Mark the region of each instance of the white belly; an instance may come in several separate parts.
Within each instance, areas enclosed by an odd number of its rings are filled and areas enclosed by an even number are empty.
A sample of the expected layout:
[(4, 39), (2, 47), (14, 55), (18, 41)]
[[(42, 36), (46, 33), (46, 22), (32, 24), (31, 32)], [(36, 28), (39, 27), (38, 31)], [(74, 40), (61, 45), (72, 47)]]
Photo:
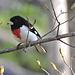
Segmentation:
[(22, 26), (21, 29), (21, 34), (20, 32), (21, 38), (21, 39), (18, 38), (14, 35), (15, 40), (21, 43), (25, 43), (27, 38), (27, 34), (28, 36), (28, 41), (34, 41), (38, 40), (37, 36), (33, 33), (29, 31), (29, 36), (28, 33), (28, 28), (26, 26)]

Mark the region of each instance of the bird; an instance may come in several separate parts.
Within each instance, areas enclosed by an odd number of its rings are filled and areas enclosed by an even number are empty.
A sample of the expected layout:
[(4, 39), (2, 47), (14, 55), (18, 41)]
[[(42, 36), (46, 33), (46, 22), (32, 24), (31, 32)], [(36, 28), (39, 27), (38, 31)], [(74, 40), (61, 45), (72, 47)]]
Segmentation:
[[(14, 16), (10, 18), (7, 24), (11, 26), (11, 31), (13, 35), (14, 38), (16, 38), (14, 39), (20, 43), (16, 46), (18, 46), (22, 43), (25, 43), (26, 44), (26, 39), (28, 39), (27, 41), (30, 42), (35, 41), (39, 39), (41, 39), (41, 37), (37, 30), (35, 29), (31, 23), (30, 23), (24, 18), (20, 16)], [(43, 47), (41, 44), (37, 44), (36, 46), (35, 44), (35, 47), (39, 53), (46, 53), (47, 52)], [(29, 35), (28, 33), (29, 31)], [(28, 34), (28, 38), (27, 37)]]

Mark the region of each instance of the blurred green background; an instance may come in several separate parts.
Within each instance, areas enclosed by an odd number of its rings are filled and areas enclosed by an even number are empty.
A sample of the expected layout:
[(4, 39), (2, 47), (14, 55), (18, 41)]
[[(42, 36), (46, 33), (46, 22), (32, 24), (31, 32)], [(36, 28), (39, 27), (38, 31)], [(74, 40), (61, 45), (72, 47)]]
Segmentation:
[[(25, 18), (26, 20), (26, 16), (28, 16), (31, 23), (33, 24), (35, 18), (37, 20), (36, 24), (34, 26), (42, 36), (45, 32), (46, 30), (45, 26), (46, 28), (47, 22), (47, 18), (46, 14), (43, 9), (39, 6), (28, 3), (19, 3), (21, 2), (17, 3), (16, 5), (12, 4), (13, 5), (12, 7), (8, 6), (9, 7), (0, 8), (0, 22), (4, 22), (0, 25), (1, 30), (2, 28), (3, 30), (2, 32), (6, 30), (7, 31), (10, 33), (11, 32), (10, 30), (10, 26), (7, 25), (7, 23), (12, 16), (19, 15)], [(25, 68), (35, 71), (41, 71), (37, 64), (36, 59), (39, 59), (41, 61), (42, 65), (46, 70), (47, 68), (47, 63), (46, 54), (42, 54), (42, 55), (36, 51), (37, 50), (33, 47), (29, 49), (27, 53), (26, 51), (26, 53), (22, 50), (17, 51), (4, 54), (2, 54), (1, 53), (0, 58), (7, 59), (18, 64), (24, 68)], [(1, 41), (0, 39), (0, 49), (4, 49), (16, 46), (18, 44), (14, 44), (14, 42), (13, 44), (9, 41), (10, 42), (6, 41)], [(8, 36), (8, 37), (12, 37), (12, 35), (12, 34)], [(2, 34), (4, 35), (6, 34), (7, 36), (8, 33), (3, 34), (5, 33)], [(11, 40), (13, 43), (12, 38), (9, 40)], [(5, 37), (6, 38), (8, 39), (9, 38)]]

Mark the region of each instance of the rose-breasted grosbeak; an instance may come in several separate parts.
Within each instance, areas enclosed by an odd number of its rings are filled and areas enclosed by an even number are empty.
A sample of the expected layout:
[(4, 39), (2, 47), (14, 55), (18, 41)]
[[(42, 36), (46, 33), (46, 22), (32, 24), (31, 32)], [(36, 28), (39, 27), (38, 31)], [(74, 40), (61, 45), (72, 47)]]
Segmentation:
[[(37, 39), (41, 39), (41, 37), (37, 31), (33, 26), (33, 25), (28, 22), (28, 21), (23, 18), (19, 16), (14, 16), (14, 18), (13, 16), (7, 24), (11, 25), (11, 31), (14, 37), (18, 42), (22, 43), (26, 43), (27, 36), (28, 34), (28, 40), (29, 42), (39, 40)], [(35, 46), (40, 53), (46, 53), (46, 50), (40, 45), (42, 44), (39, 44), (35, 45)], [(28, 33), (29, 30), (29, 35)]]

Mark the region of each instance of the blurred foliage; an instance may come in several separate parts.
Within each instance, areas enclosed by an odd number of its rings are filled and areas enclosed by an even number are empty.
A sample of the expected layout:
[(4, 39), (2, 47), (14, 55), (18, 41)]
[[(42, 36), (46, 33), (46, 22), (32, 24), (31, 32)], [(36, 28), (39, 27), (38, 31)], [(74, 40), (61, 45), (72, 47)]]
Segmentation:
[[(0, 19), (1, 23), (3, 20), (4, 22), (0, 27), (0, 28), (9, 29), (10, 29), (10, 26), (7, 25), (7, 23), (12, 16), (19, 15), (26, 18), (26, 16), (28, 16), (30, 20), (31, 23), (33, 24), (35, 18), (37, 21), (37, 23), (33, 26), (36, 26), (36, 28), (42, 30), (40, 31), (44, 30), (43, 33), (45, 30), (45, 26), (47, 25), (46, 22), (47, 24), (47, 19), (45, 13), (44, 14), (43, 10), (40, 9), (40, 7), (35, 6), (31, 4), (19, 4), (15, 6), (14, 6), (10, 8), (9, 6), (9, 8), (1, 9), (0, 10)], [(37, 61), (36, 63), (36, 59), (38, 59), (42, 62), (40, 63), (44, 63), (41, 65), (45, 68), (47, 68), (46, 57), (46, 55), (44, 54), (42, 55), (36, 51), (36, 50), (34, 47), (30, 49), (29, 50), (26, 54), (25, 52), (21, 50), (22, 51), (18, 51), (7, 53), (0, 55), (1, 58), (11, 59), (10, 60), (17, 63), (25, 68), (26, 68), (33, 70), (38, 71), (41, 69), (38, 67)], [(4, 43), (0, 43), (0, 49), (9, 48), (15, 46), (11, 44), (6, 42), (2, 42)]]
[[(8, 26), (6, 25), (9, 20), (12, 16), (19, 15), (25, 18), (26, 20), (26, 16), (28, 16), (30, 21), (30, 23), (34, 24), (33, 23), (36, 18), (37, 21), (35, 25), (33, 26), (35, 26), (39, 29), (40, 28), (41, 28), (45, 30), (45, 28), (47, 21), (47, 17), (43, 11), (43, 10), (40, 9), (40, 7), (35, 6), (31, 4), (19, 4), (17, 7), (17, 5), (11, 8), (7, 8), (3, 9), (0, 10), (0, 21), (4, 21), (4, 24), (3, 22), (2, 28), (8, 28)], [(39, 28), (38, 28), (38, 27), (39, 27)]]

